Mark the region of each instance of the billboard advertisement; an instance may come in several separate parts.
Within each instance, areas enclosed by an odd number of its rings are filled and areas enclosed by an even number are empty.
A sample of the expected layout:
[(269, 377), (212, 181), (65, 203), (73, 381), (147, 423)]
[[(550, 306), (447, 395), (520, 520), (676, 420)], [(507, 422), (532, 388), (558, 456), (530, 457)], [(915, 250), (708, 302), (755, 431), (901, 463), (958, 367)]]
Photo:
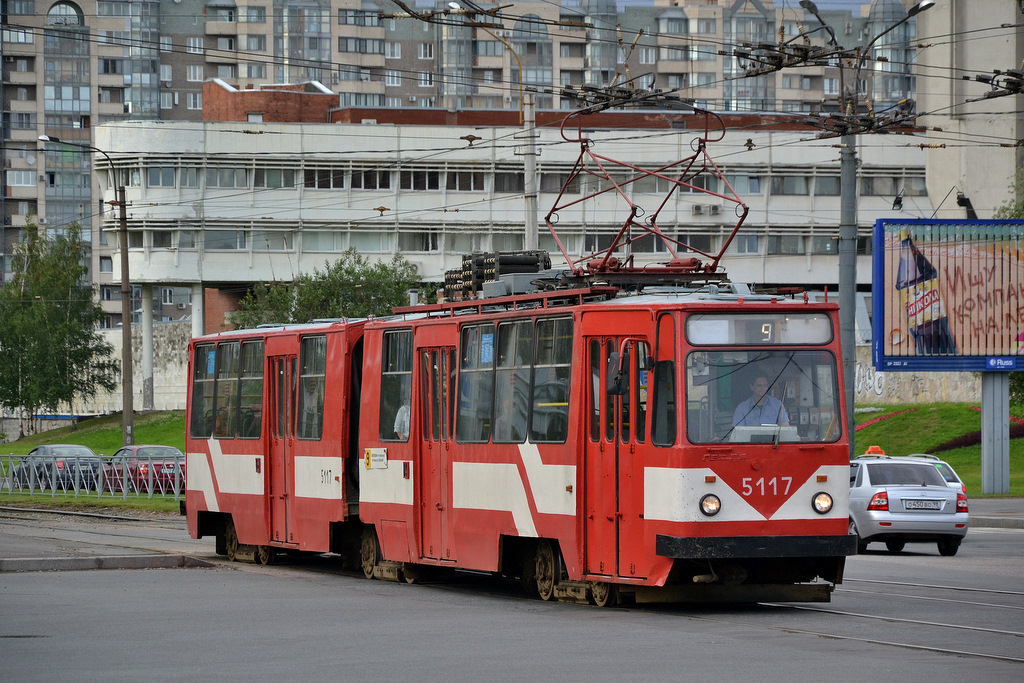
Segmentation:
[(1024, 220), (912, 220), (880, 219), (875, 224), (873, 240), (872, 312), (873, 363), (878, 371), (916, 370), (921, 371), (1024, 371)]

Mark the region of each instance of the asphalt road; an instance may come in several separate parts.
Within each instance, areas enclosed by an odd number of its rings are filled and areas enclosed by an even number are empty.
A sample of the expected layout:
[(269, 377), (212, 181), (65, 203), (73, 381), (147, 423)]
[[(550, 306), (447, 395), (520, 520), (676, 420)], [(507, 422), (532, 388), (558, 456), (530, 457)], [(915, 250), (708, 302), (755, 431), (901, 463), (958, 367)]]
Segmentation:
[(461, 575), (456, 581), (417, 586), (366, 580), (321, 557), (268, 567), (226, 562), (214, 555), (212, 539), (188, 540), (181, 519), (139, 522), (83, 518), (0, 515), (0, 557), (22, 544), (52, 553), (51, 559), (119, 557), (146, 567), (151, 556), (189, 555), (209, 565), (193, 568), (79, 571), (3, 571), (0, 580), (0, 681), (88, 680), (279, 679), (458, 681), (809, 680), (823, 678), (842, 681), (1017, 681), (1024, 678), (1024, 580), (1024, 529), (973, 528), (956, 558), (940, 557), (933, 544), (912, 545), (897, 555), (871, 550), (848, 561), (846, 580), (830, 604), (729, 607), (635, 606), (609, 609), (545, 602), (526, 596), (515, 584), (484, 576)]

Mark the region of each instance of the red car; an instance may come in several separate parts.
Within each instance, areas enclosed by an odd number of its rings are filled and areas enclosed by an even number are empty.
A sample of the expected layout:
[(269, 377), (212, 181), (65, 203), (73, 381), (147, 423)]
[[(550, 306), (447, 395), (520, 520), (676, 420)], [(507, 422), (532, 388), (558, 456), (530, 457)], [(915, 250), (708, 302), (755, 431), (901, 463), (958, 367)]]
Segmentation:
[(103, 464), (103, 483), (107, 491), (126, 491), (132, 492), (154, 494), (183, 492), (185, 484), (185, 458), (182, 452), (174, 447), (158, 445), (134, 445), (121, 448), (111, 458)]

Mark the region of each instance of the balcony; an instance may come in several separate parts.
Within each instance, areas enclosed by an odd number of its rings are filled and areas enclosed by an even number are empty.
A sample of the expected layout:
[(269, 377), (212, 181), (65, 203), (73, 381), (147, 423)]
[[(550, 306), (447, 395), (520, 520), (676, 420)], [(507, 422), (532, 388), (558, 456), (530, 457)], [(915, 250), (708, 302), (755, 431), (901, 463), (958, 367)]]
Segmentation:
[(214, 21), (208, 21), (205, 26), (205, 34), (209, 36), (238, 36), (238, 26), (237, 22)]

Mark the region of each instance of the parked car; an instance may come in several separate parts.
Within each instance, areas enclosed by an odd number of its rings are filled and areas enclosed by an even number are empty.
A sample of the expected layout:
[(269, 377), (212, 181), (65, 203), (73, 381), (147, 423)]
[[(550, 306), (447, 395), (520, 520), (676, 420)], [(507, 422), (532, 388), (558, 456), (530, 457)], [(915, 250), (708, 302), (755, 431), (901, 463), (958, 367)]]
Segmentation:
[(107, 461), (103, 463), (103, 479), (105, 490), (140, 492), (165, 493), (183, 490), (185, 481), (184, 456), (180, 450), (174, 447), (159, 445), (133, 445), (121, 448)]
[(25, 489), (33, 485), (38, 488), (60, 490), (95, 489), (99, 472), (102, 467), (100, 458), (89, 447), (73, 444), (49, 444), (36, 447), (15, 466), (12, 473), (15, 485)]
[(858, 536), (858, 549), (862, 552), (870, 542), (884, 542), (889, 552), (901, 552), (907, 542), (936, 542), (940, 555), (951, 556), (956, 554), (969, 526), (968, 503), (965, 493), (947, 483), (933, 459), (910, 456), (866, 455), (851, 460), (850, 533)]

